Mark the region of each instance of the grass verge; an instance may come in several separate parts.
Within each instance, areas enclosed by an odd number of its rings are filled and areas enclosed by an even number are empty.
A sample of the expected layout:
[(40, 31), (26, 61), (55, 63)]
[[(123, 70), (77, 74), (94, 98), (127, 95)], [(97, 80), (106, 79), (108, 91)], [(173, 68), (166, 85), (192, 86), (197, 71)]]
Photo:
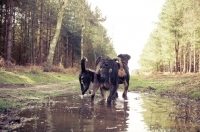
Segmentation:
[(146, 76), (142, 75), (138, 76), (131, 76), (129, 90), (134, 91), (139, 91), (146, 92), (153, 91), (158, 94), (165, 95), (175, 96), (184, 97), (188, 97), (198, 99), (200, 98), (200, 78), (199, 74), (166, 74), (168, 75), (162, 74), (157, 74), (155, 75), (150, 75)]
[(11, 70), (13, 71), (5, 70), (6, 69), (2, 70), (1, 68), (0, 73), (0, 84), (38, 84), (42, 83), (57, 82), (64, 82), (74, 80), (78, 78), (76, 73), (74, 74), (73, 75), (72, 71), (66, 72), (43, 72), (42, 69), (38, 68), (32, 68), (30, 67), (22, 69), (24, 70), (19, 69), (24, 67), (21, 67), (16, 70), (16, 69)]
[(29, 105), (36, 104), (40, 104), (46, 102), (49, 98), (51, 96), (55, 96), (63, 93), (68, 91), (69, 89), (71, 90), (75, 89), (76, 91), (79, 87), (77, 70), (75, 73), (74, 69), (62, 70), (62, 72), (44, 72), (43, 73), (42, 68), (36, 67), (16, 67), (11, 70), (12, 69), (0, 69), (0, 110), (3, 112), (17, 108), (21, 108), (26, 106)]

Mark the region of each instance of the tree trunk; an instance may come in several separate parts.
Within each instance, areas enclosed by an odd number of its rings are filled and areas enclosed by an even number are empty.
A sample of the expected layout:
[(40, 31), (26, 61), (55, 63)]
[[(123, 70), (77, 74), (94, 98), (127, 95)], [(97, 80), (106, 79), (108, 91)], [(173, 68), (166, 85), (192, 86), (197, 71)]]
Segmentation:
[(186, 48), (184, 46), (183, 57), (183, 64), (184, 62), (183, 67), (183, 73), (186, 73)]
[(40, 26), (40, 47), (39, 45), (40, 49), (40, 66), (43, 62), (43, 10), (44, 2), (45, 1), (41, 0), (41, 13)]
[(190, 44), (189, 59), (189, 68), (188, 72), (190, 73), (192, 69), (192, 45)]
[(44, 68), (44, 72), (49, 72), (51, 71), (51, 67), (53, 62), (54, 52), (55, 54), (55, 48), (57, 43), (58, 37), (59, 37), (61, 28), (63, 15), (65, 8), (67, 5), (67, 0), (65, 0), (64, 3), (61, 8), (58, 14), (57, 20), (57, 24), (55, 33), (53, 38), (50, 44), (49, 53), (48, 55), (46, 64)]
[(35, 35), (34, 30), (34, 14), (32, 10), (31, 15), (31, 19), (32, 17), (31, 22), (31, 39), (32, 37), (31, 42), (31, 65), (34, 65), (35, 64), (34, 57), (34, 50), (35, 52), (34, 47), (34, 37), (35, 37), (34, 33)]
[(194, 58), (193, 63), (194, 61), (193, 65), (194, 63), (193, 68), (193, 72), (196, 73), (196, 55), (195, 42), (194, 45), (194, 53), (193, 56), (194, 54), (193, 58), (194, 56), (193, 60)]
[(196, 31), (194, 31), (194, 35), (193, 48), (193, 72), (196, 73), (196, 49), (195, 45), (196, 37)]
[(83, 57), (83, 35), (84, 25), (82, 23), (81, 30), (81, 60)]
[(13, 48), (15, 45), (15, 14), (16, 16), (15, 11), (13, 7), (13, 19), (12, 26), (13, 24), (12, 31), (12, 38), (13, 36), (12, 41), (13, 39), (12, 43), (13, 41), (12, 46)]
[(176, 42), (175, 43), (175, 71), (177, 74), (178, 70), (178, 63), (179, 65), (178, 61), (178, 57), (179, 45), (179, 41), (178, 41)]
[(75, 67), (74, 66), (74, 62), (73, 64), (74, 60), (74, 46), (75, 45), (71, 44), (71, 68)]
[(68, 38), (69, 36), (67, 31), (66, 33), (66, 37), (65, 44), (65, 48), (64, 52), (65, 56), (64, 59), (65, 57), (64, 66), (66, 69), (68, 66), (68, 48), (69, 50), (68, 45), (69, 45)]
[(182, 48), (180, 57), (179, 64), (179, 69), (181, 75), (182, 73), (182, 60), (183, 52), (183, 48)]
[(7, 46), (7, 52), (6, 61), (9, 61), (7, 62), (11, 61), (11, 52), (12, 40), (11, 42), (12, 38), (12, 26), (13, 22), (12, 24), (13, 18), (13, 11), (14, 1), (12, 0), (10, 0), (9, 7), (9, 15), (8, 30), (8, 39), (7, 43), (8, 41)]
[[(4, 32), (3, 27), (3, 21), (4, 21), (3, 17), (0, 17), (0, 56), (4, 55), (2, 54), (4, 46), (3, 45), (4, 41), (3, 43), (3, 30)], [(3, 3), (4, 2), (0, 1), (0, 15), (3, 16), (4, 16), (3, 9)]]
[[(47, 58), (49, 49), (49, 30), (50, 16), (50, 7), (49, 9), (50, 4), (48, 4), (47, 11), (47, 20), (46, 29), (47, 27), (46, 31), (47, 29), (46, 34), (46, 51), (45, 58)], [(46, 60), (45, 59), (45, 61), (46, 61)]]
[(200, 72), (200, 50), (199, 52), (199, 74)]

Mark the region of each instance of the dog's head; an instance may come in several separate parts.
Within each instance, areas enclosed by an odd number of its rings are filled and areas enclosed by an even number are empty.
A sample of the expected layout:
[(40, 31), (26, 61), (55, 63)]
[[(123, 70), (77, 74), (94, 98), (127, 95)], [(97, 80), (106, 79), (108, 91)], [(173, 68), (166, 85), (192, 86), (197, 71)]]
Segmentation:
[(128, 64), (128, 62), (131, 58), (131, 56), (127, 54), (119, 54), (118, 57), (120, 57), (122, 62), (126, 64), (127, 66)]

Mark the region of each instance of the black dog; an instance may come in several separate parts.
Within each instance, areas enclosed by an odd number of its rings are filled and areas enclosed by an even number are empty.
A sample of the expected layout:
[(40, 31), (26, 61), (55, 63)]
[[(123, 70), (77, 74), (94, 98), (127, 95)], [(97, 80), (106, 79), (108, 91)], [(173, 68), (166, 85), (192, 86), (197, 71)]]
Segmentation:
[(115, 60), (108, 57), (99, 57), (96, 61), (96, 65), (95, 63), (96, 68), (95, 72), (94, 77), (93, 91), (91, 97), (91, 102), (92, 100), (93, 102), (96, 91), (99, 89), (100, 86), (101, 93), (105, 100), (105, 94), (106, 90), (110, 90), (110, 93), (107, 99), (107, 103), (109, 103), (110, 104), (112, 99), (115, 97), (116, 92), (118, 88), (118, 83), (119, 79), (118, 74), (118, 70), (119, 68), (117, 62)]
[(82, 94), (83, 96), (88, 89), (89, 89), (90, 83), (94, 81), (94, 71), (90, 70), (91, 69), (86, 69), (85, 66), (85, 61), (87, 61), (87, 59), (85, 56), (81, 61), (81, 73), (79, 75), (79, 80), (81, 87)]
[(121, 61), (123, 65), (123, 69), (125, 70), (126, 75), (124, 76), (119, 76), (119, 84), (124, 84), (124, 88), (123, 97), (127, 97), (127, 93), (129, 85), (130, 76), (129, 72), (128, 61), (130, 60), (131, 56), (127, 54), (119, 54), (118, 57), (121, 58)]

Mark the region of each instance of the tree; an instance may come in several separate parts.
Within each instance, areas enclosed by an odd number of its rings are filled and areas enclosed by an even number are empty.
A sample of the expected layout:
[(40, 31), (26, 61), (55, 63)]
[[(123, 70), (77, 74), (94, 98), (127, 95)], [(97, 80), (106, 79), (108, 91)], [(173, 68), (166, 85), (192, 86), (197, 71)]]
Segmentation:
[[(53, 40), (54, 32), (56, 32), (57, 20), (60, 8), (59, 2), (54, 0), (44, 0), (40, 1), (36, 0), (17, 0), (13, 1), (15, 5), (13, 8), (13, 21), (10, 21), (9, 17), (11, 4), (11, 0), (0, 1), (0, 55), (6, 60), (8, 54), (12, 58), (12, 62), (15, 62), (16, 65), (41, 65), (41, 63), (45, 62), (48, 57), (49, 53), (50, 44)], [(105, 19), (101, 15), (100, 9), (95, 9), (95, 11), (91, 11), (91, 7), (86, 0), (69, 0), (67, 6), (66, 11), (63, 15), (62, 26), (55, 48), (54, 52), (52, 65), (56, 65), (60, 64), (66, 68), (70, 67), (75, 67), (79, 66), (81, 54), (81, 50), (88, 59), (91, 60), (88, 66), (91, 67), (95, 64), (91, 63), (95, 61), (95, 57), (101, 55), (114, 55), (115, 52), (110, 39), (105, 28), (101, 24)], [(84, 20), (84, 28), (83, 32), (80, 31)], [(12, 22), (12, 26), (10, 26), (9, 22)], [(83, 46), (81, 47), (81, 37)], [(12, 37), (8, 39), (8, 32), (10, 37)], [(51, 46), (52, 51), (53, 46)]]
[(39, 45), (40, 49), (40, 53), (39, 51), (40, 55), (39, 57), (40, 59), (40, 66), (43, 62), (43, 24), (44, 26), (43, 22), (44, 24), (43, 19), (44, 5), (44, 0), (39, 1), (41, 2), (41, 10), (40, 8), (41, 12), (40, 23), (40, 47)]
[(12, 24), (13, 20), (13, 13), (14, 1), (12, 0), (8, 0), (10, 1), (9, 6), (9, 17), (8, 30), (8, 34), (7, 49), (7, 53), (6, 60), (7, 62), (11, 61), (11, 50), (12, 46), (11, 48), (12, 44), (12, 33), (13, 29), (12, 31), (12, 26), (13, 22)]
[(55, 33), (53, 38), (51, 42), (50, 43), (49, 53), (48, 55), (46, 64), (44, 68), (44, 72), (49, 72), (51, 71), (51, 67), (53, 62), (53, 60), (55, 49), (57, 43), (61, 28), (63, 15), (66, 5), (67, 7), (67, 2), (69, 1), (65, 0), (61, 7), (61, 8), (58, 14), (57, 20), (57, 24)]

